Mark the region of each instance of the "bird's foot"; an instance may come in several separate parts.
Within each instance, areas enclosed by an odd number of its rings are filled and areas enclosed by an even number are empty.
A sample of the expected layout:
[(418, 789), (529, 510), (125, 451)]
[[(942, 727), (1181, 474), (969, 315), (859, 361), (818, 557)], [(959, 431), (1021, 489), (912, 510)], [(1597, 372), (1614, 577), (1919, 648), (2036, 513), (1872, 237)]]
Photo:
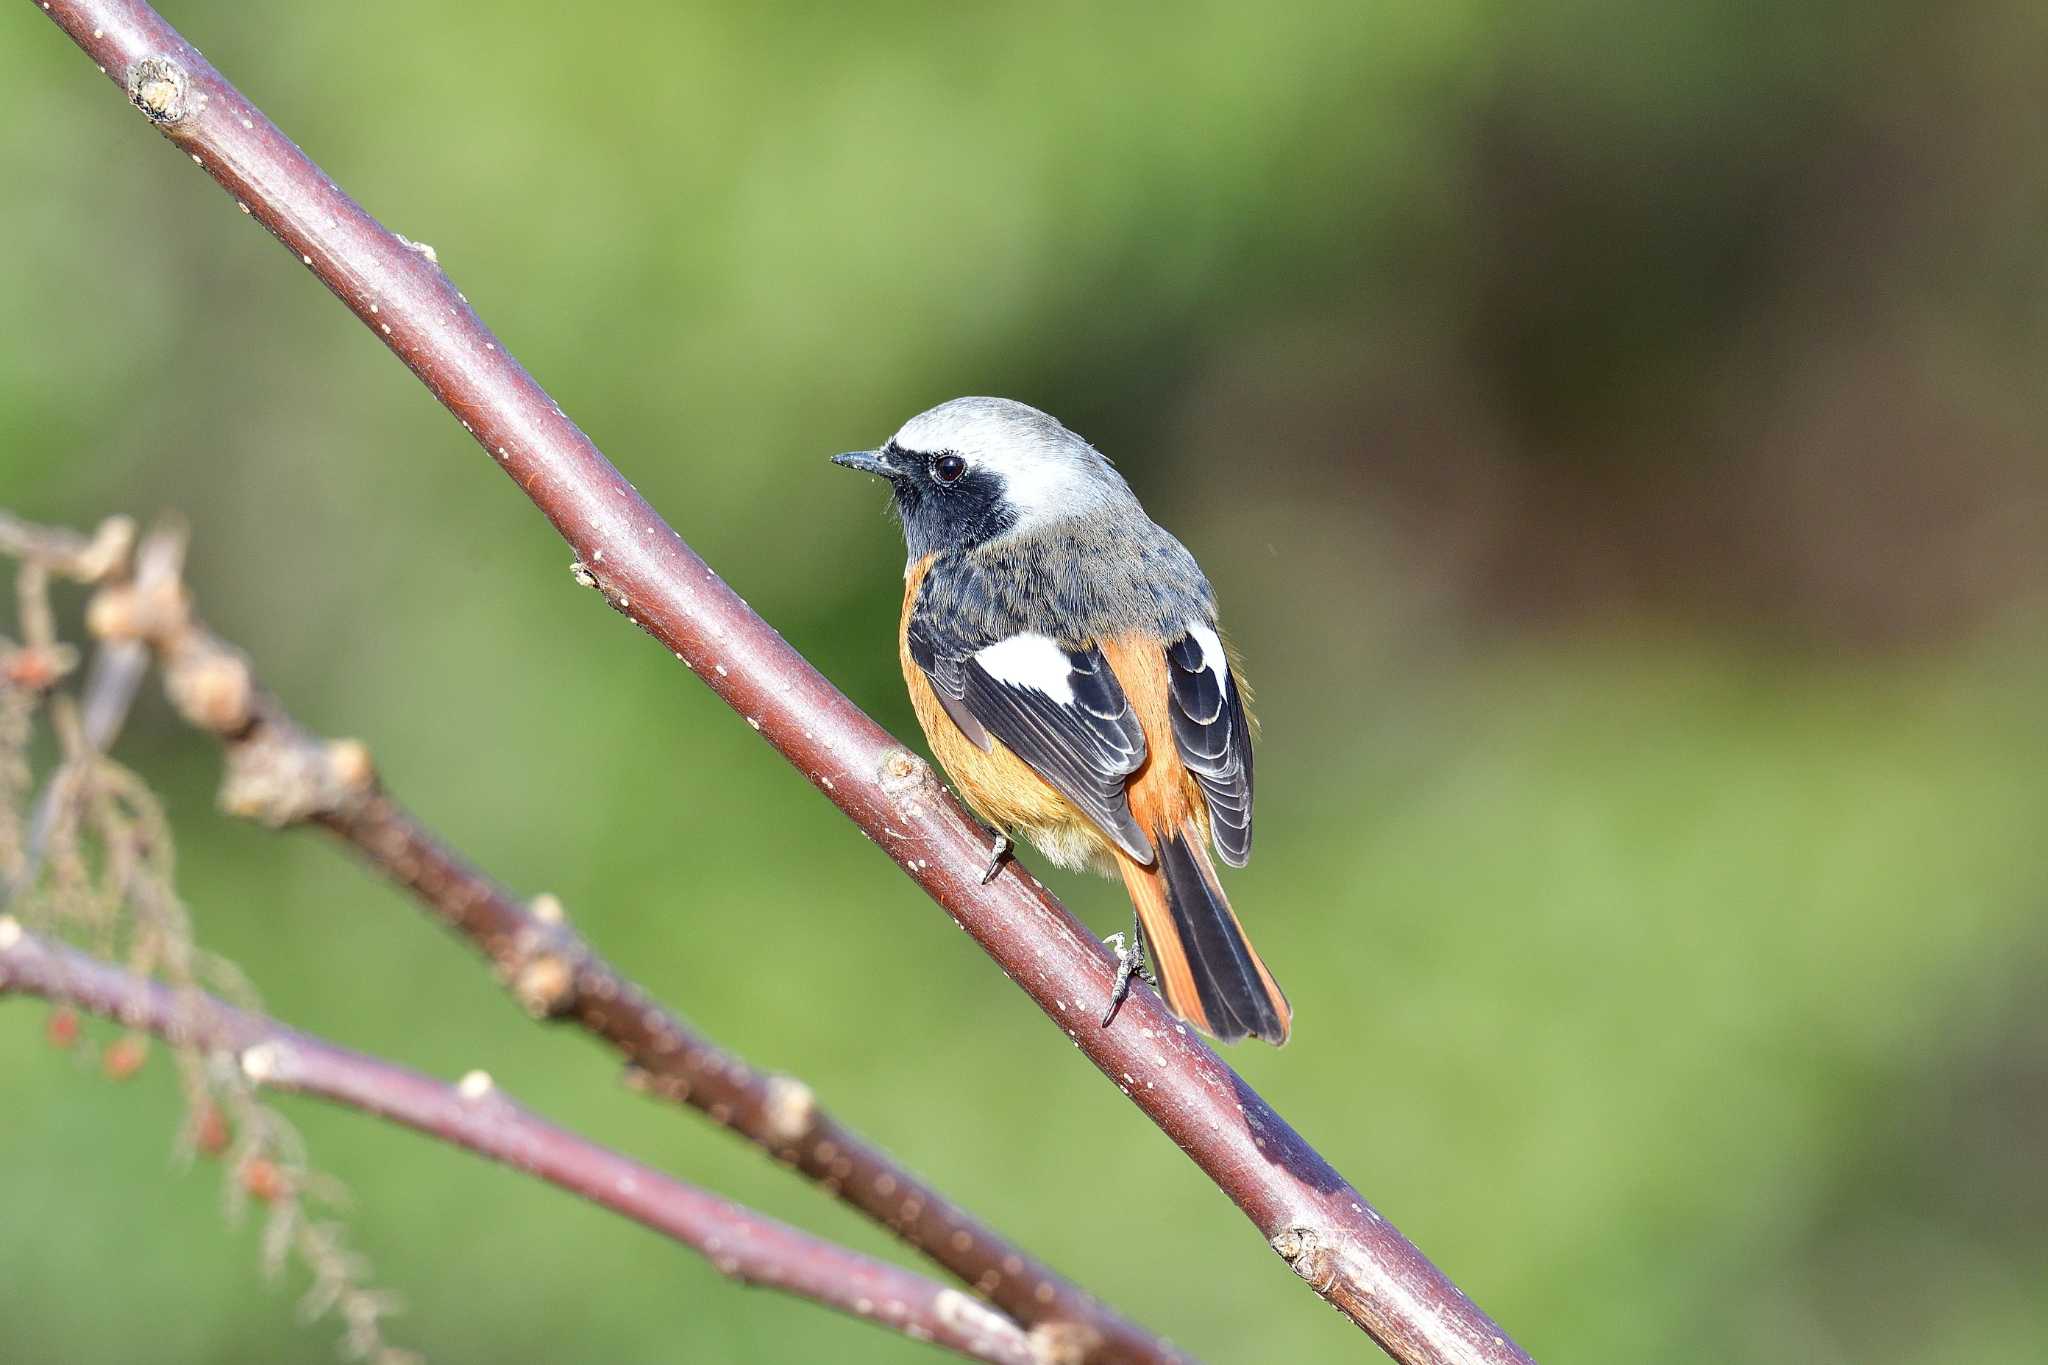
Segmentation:
[(1133, 979), (1152, 980), (1146, 969), (1143, 934), (1134, 921), (1127, 948), (1125, 935), (1121, 932), (1111, 934), (1103, 941), (1117, 953), (1118, 966), (1107, 1006), (1101, 1020), (1102, 1028), (1110, 1026), (1128, 995)]

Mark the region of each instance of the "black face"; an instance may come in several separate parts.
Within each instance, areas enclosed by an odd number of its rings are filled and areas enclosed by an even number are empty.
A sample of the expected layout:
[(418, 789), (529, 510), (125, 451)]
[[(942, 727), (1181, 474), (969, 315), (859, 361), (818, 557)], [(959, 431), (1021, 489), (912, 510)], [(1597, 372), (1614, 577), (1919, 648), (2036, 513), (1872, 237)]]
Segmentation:
[(906, 450), (893, 442), (863, 461), (841, 456), (842, 463), (889, 479), (913, 559), (935, 552), (971, 548), (996, 537), (1014, 525), (1017, 517), (1007, 504), (1002, 477), (954, 451), (920, 452)]

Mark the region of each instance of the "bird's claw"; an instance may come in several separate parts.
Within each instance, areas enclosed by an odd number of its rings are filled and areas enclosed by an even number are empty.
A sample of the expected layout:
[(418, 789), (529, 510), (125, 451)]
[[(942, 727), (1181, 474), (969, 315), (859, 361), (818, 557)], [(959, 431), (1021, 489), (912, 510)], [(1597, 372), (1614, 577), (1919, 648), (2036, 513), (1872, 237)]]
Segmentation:
[(1109, 1000), (1101, 1020), (1101, 1027), (1107, 1028), (1111, 1025), (1129, 993), (1133, 980), (1146, 974), (1143, 935), (1134, 923), (1127, 948), (1125, 934), (1120, 931), (1107, 936), (1104, 941), (1117, 955), (1118, 965)]
[(979, 882), (985, 886), (994, 880), (1011, 851), (1012, 842), (1006, 834), (998, 832), (993, 836), (993, 840), (989, 853), (989, 860)]

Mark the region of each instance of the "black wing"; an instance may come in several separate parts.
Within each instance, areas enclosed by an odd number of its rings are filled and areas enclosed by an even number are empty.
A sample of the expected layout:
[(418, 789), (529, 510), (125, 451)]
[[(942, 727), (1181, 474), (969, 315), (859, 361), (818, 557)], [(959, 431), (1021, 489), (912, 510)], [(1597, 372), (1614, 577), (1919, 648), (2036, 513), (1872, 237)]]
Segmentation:
[(1249, 727), (1240, 689), (1216, 632), (1206, 627), (1191, 628), (1189, 633), (1168, 646), (1172, 728), (1184, 764), (1197, 779), (1209, 807), (1214, 845), (1220, 857), (1231, 866), (1243, 867), (1249, 859), (1252, 835), (1253, 760)]
[(1156, 855), (1150, 840), (1131, 815), (1126, 780), (1146, 761), (1145, 735), (1099, 648), (1067, 651), (1047, 636), (1026, 632), (985, 644), (953, 637), (916, 612), (907, 633), (911, 655), (932, 684), (941, 703), (969, 738), (986, 749), (991, 734), (1083, 811), (1108, 836), (1134, 858), (1148, 865)]

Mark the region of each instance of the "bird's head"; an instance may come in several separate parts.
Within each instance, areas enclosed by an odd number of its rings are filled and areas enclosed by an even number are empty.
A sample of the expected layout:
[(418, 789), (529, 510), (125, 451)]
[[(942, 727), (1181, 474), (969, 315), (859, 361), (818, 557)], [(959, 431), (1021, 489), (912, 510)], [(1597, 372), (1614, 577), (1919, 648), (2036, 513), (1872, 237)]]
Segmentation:
[(1036, 533), (1072, 521), (1135, 507), (1131, 491), (1104, 456), (1045, 412), (1011, 400), (965, 396), (913, 416), (879, 449), (835, 455), (832, 462), (888, 480), (913, 560), (933, 552), (970, 548), (1011, 535)]

